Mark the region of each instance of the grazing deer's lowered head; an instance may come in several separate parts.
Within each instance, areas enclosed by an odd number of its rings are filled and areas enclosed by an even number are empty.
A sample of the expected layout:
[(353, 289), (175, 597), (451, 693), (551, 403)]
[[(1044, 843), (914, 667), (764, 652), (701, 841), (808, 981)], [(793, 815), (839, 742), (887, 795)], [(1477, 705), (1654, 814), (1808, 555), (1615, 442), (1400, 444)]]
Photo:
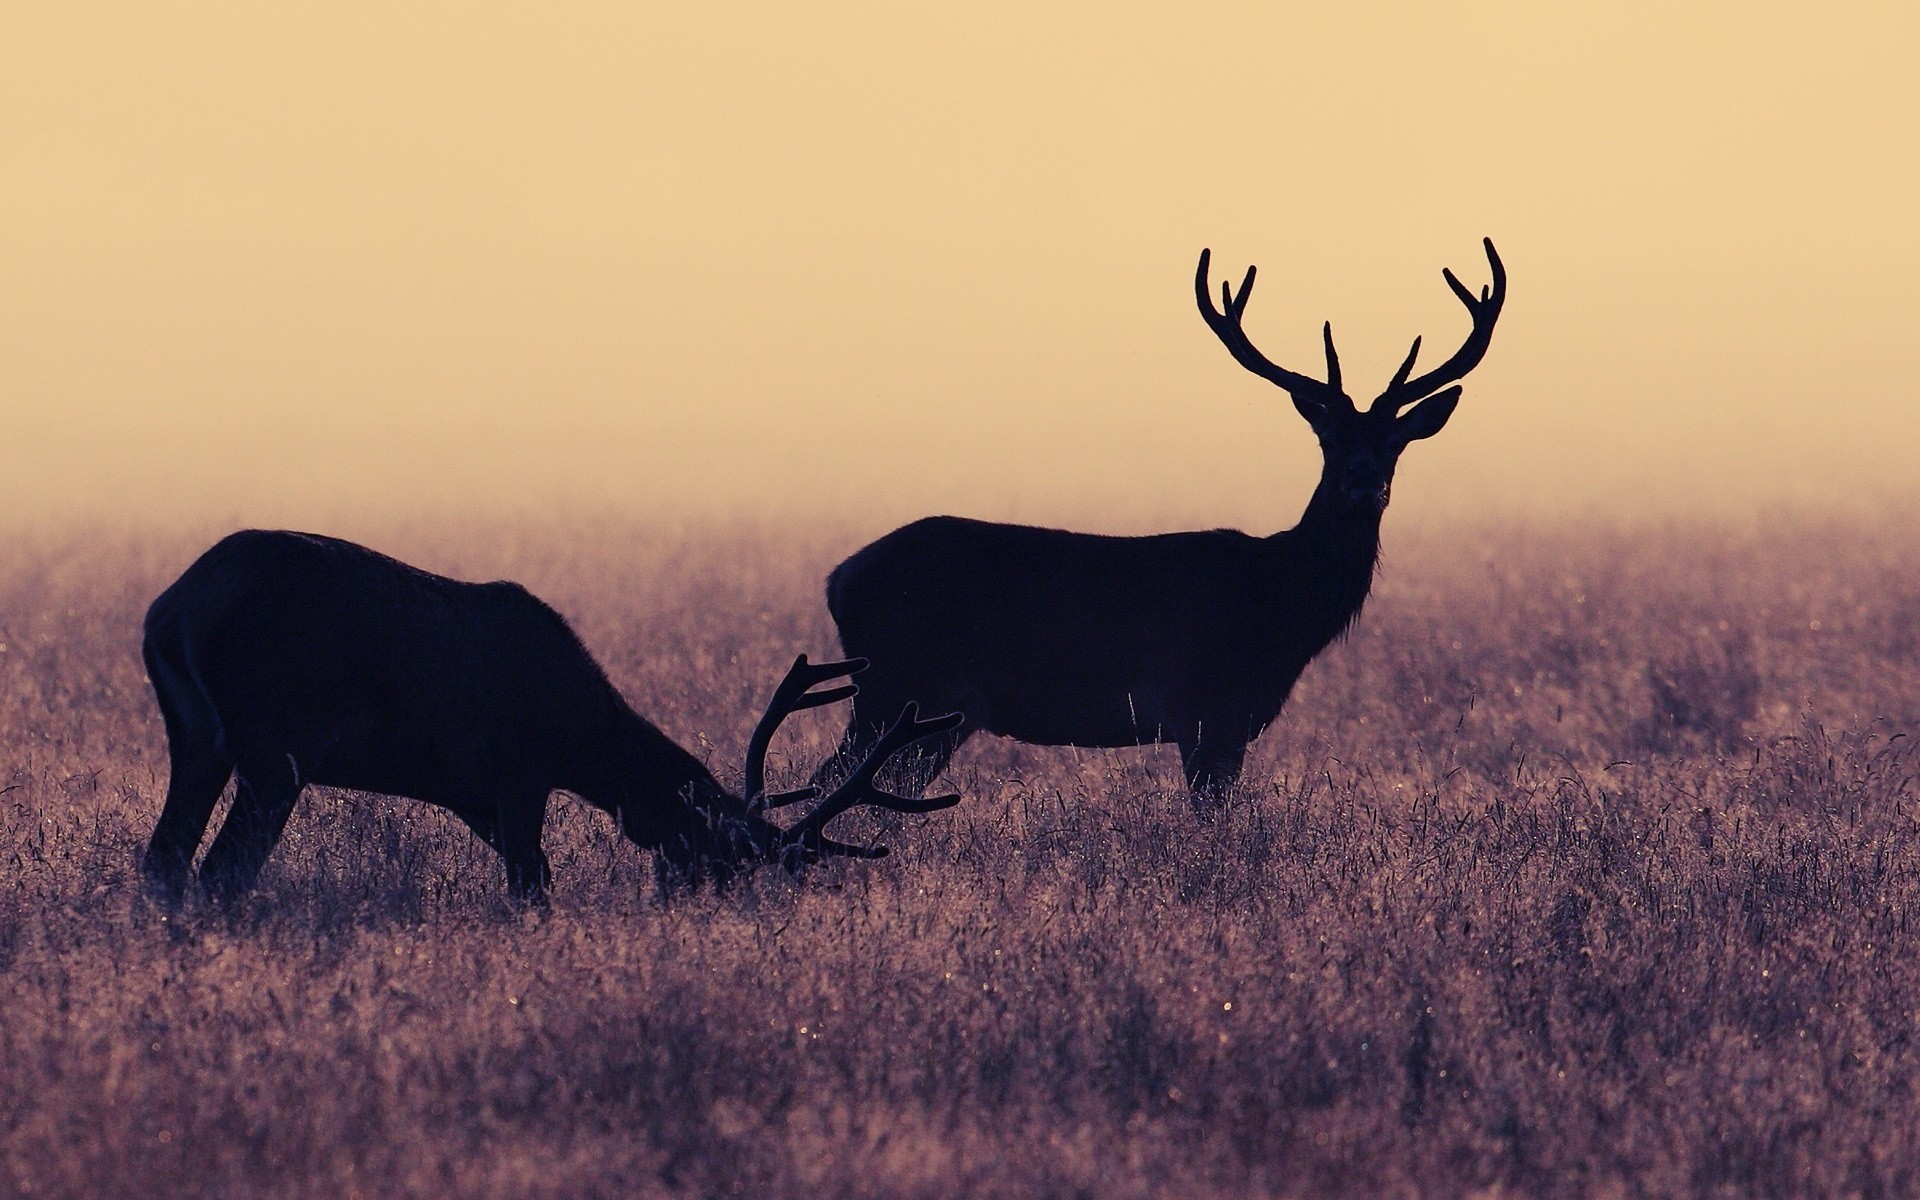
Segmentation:
[[(765, 787), (765, 758), (775, 731), (793, 713), (851, 698), (859, 691), (852, 683), (813, 692), (814, 686), (855, 675), (869, 666), (864, 658), (812, 665), (802, 653), (789, 668), (750, 738), (740, 797), (713, 783), (695, 778), (687, 787), (695, 822), (679, 821), (679, 832), (667, 832), (655, 842), (661, 887), (668, 892), (696, 886), (707, 878), (724, 887), (741, 868), (776, 862), (793, 872), (829, 857), (879, 858), (887, 855), (886, 847), (869, 847), (838, 841), (825, 835), (825, 827), (838, 816), (860, 805), (906, 813), (931, 813), (958, 803), (957, 793), (920, 799), (896, 795), (875, 785), (875, 775), (895, 754), (917, 742), (950, 731), (963, 721), (959, 713), (923, 720), (910, 702), (852, 772), (823, 798), (815, 785), (770, 794)], [(816, 799), (820, 802), (792, 825), (781, 827), (764, 818), (767, 811)], [(651, 823), (657, 812), (650, 804), (640, 823)], [(628, 807), (616, 814), (625, 830)]]

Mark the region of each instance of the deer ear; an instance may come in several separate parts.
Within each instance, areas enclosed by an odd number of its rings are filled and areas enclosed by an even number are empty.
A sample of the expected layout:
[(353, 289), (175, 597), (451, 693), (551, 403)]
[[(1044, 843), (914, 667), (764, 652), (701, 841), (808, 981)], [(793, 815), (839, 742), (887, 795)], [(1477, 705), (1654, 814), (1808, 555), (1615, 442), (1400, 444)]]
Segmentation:
[(1295, 408), (1316, 432), (1323, 431), (1329, 419), (1329, 409), (1326, 403), (1310, 395), (1289, 392)]
[(1433, 436), (1443, 428), (1454, 411), (1462, 393), (1462, 387), (1455, 385), (1422, 401), (1396, 420), (1395, 429), (1399, 439), (1403, 444)]

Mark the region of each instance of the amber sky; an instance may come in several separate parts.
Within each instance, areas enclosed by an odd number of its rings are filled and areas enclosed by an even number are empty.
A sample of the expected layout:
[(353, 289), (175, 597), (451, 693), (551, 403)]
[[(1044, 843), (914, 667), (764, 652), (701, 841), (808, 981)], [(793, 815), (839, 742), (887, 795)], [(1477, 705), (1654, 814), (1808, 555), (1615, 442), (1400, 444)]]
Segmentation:
[(1235, 367), (1193, 313), (1191, 270), (1203, 245), (1223, 268), (1263, 267), (1247, 323), (1270, 356), (1318, 372), (1317, 325), (1332, 318), (1352, 383), (1380, 386), (1416, 332), (1443, 351), (1467, 328), (1439, 268), (1484, 282), (1479, 237), (1493, 235), (1513, 274), (1508, 314), (1452, 425), (1403, 463), (1395, 511), (1614, 512), (1858, 500), (1910, 493), (1920, 416), (1920, 7), (1909, 3), (1277, 4), (654, 5), (25, 3), (0, 6), (0, 501), (15, 513), (122, 512), (287, 521), (370, 505), (401, 511), (581, 504), (662, 513), (915, 514), (933, 510), (1116, 529), (1172, 521), (1274, 528), (1294, 520), (1318, 463), (1309, 434), (1278, 392)]

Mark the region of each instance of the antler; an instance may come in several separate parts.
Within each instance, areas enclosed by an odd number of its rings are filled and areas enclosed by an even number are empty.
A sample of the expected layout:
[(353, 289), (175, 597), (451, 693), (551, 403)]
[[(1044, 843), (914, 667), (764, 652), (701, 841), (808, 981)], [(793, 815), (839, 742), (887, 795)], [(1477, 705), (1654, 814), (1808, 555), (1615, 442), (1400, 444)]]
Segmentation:
[(749, 812), (754, 813), (812, 798), (818, 790), (811, 787), (770, 795), (765, 794), (765, 757), (773, 736), (784, 719), (796, 712), (833, 703), (852, 697), (859, 689), (850, 684), (817, 692), (809, 690), (816, 685), (857, 673), (869, 665), (865, 658), (813, 665), (804, 653), (797, 657), (775, 692), (750, 738), (746, 754), (743, 790)]
[(916, 742), (952, 730), (964, 722), (964, 715), (957, 712), (926, 720), (919, 720), (917, 703), (907, 702), (899, 718), (886, 729), (846, 780), (806, 816), (782, 832), (777, 848), (782, 851), (795, 847), (811, 848), (819, 853), (859, 857), (879, 857), (887, 853), (884, 847), (867, 848), (837, 842), (822, 835), (826, 824), (855, 806), (870, 805), (902, 813), (926, 813), (951, 807), (961, 799), (956, 793), (917, 800), (882, 790), (873, 782), (878, 772), (897, 753)]
[(1203, 319), (1242, 367), (1290, 392), (1296, 402), (1328, 409), (1340, 403), (1351, 409), (1352, 403), (1342, 391), (1340, 367), (1329, 322), (1322, 326), (1328, 367), (1328, 380), (1323, 382), (1278, 366), (1256, 349), (1244, 333), (1242, 319), (1256, 277), (1256, 266), (1249, 266), (1237, 296), (1228, 282), (1223, 280), (1221, 289), (1222, 309), (1215, 309), (1210, 293), (1210, 249), (1202, 249), (1195, 279), (1196, 297)]
[(1416, 337), (1409, 355), (1372, 408), (1395, 413), (1407, 405), (1427, 397), (1460, 379), (1480, 362), (1489, 347), (1492, 333), (1506, 296), (1506, 273), (1492, 242), (1488, 237), (1483, 242), (1492, 270), (1492, 285), (1482, 289), (1478, 298), (1448, 269), (1442, 269), (1445, 281), (1471, 314), (1473, 328), (1460, 348), (1440, 366), (1409, 381), (1408, 377), (1420, 349), (1420, 339)]

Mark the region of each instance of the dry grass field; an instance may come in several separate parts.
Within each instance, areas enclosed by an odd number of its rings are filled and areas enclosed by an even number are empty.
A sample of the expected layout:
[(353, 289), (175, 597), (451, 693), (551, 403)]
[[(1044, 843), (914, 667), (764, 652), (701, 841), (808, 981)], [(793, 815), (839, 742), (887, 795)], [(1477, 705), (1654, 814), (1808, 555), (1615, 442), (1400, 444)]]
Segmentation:
[[(1356, 633), (1310, 668), (1223, 820), (1196, 825), (1171, 750), (1084, 752), (977, 740), (950, 773), (966, 803), (934, 817), (850, 819), (846, 832), (884, 836), (895, 855), (660, 905), (647, 863), (595, 810), (561, 800), (547, 828), (558, 883), (549, 911), (510, 911), (499, 860), (435, 809), (378, 798), (309, 794), (255, 894), (232, 911), (163, 912), (142, 898), (134, 866), (166, 788), (164, 738), (136, 653), (143, 605), (217, 535), (16, 534), (0, 548), (0, 1190), (19, 1196), (451, 1196), (1034, 1197), (1913, 1195), (1920, 1191), (1920, 762), (1920, 538), (1887, 522), (1406, 531), (1389, 518), (1387, 568)], [(462, 578), (517, 577), (565, 612), (635, 706), (730, 776), (766, 693), (794, 652), (835, 650), (817, 581), (870, 531), (664, 531), (604, 521), (456, 529), (332, 530)], [(776, 753), (783, 779), (799, 779), (839, 732), (837, 713), (795, 718)]]

